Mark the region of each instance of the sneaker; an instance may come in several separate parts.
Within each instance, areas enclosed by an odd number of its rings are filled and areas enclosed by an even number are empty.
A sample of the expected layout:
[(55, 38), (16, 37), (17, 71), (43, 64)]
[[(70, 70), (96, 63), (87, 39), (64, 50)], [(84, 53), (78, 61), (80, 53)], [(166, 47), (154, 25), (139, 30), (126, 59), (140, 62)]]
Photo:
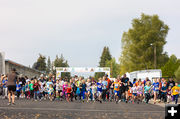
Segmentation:
[(13, 107), (15, 104), (16, 103), (12, 103)]
[(102, 101), (99, 102), (102, 103)]
[(9, 105), (7, 106), (11, 105), (11, 103), (10, 101), (7, 105)]

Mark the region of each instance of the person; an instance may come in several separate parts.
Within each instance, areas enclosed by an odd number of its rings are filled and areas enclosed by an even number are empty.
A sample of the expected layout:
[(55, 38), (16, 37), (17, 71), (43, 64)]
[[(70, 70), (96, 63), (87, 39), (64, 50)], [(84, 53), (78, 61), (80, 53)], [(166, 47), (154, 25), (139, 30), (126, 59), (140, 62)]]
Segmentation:
[(176, 82), (174, 87), (172, 87), (172, 95), (175, 102), (175, 104), (177, 104), (180, 90), (180, 87), (178, 87), (178, 82), (177, 84)]
[[(82, 82), (80, 86), (81, 88), (80, 87), (81, 91), (81, 95), (83, 98), (83, 102), (84, 102), (86, 94), (86, 90), (87, 84), (86, 86), (85, 80), (82, 80)], [(82, 99), (81, 97), (80, 99)]]
[(106, 98), (106, 94), (108, 82), (106, 81), (106, 77), (104, 75), (102, 83), (103, 84), (102, 91), (102, 98), (104, 102)]
[(164, 83), (161, 89), (161, 97), (163, 100), (165, 104), (167, 101), (167, 88), (166, 83)]
[(11, 72), (11, 73), (8, 74), (8, 79), (7, 83), (8, 91), (8, 97), (9, 101), (8, 105), (12, 105), (10, 104), (15, 105), (15, 98), (16, 84), (15, 83), (17, 79), (17, 75), (16, 70), (14, 67)]
[(169, 86), (167, 90), (167, 103), (169, 103), (172, 98), (171, 95), (171, 86)]
[(132, 92), (131, 87), (129, 87), (128, 94), (128, 102), (131, 103), (132, 103), (133, 99), (132, 96)]
[(88, 103), (89, 101), (89, 99), (91, 95), (92, 90), (91, 86), (92, 86), (91, 80), (89, 79), (87, 79), (86, 86), (86, 98)]
[(148, 105), (150, 99), (150, 95), (151, 89), (150, 81), (147, 81), (144, 88), (145, 101)]
[(171, 86), (171, 88), (175, 86), (175, 81), (174, 83), (173, 78), (170, 78), (168, 82), (167, 83), (167, 87)]
[(116, 78), (113, 84), (114, 86), (114, 92), (116, 104), (117, 104), (119, 100), (119, 96), (120, 84)]
[(8, 94), (7, 83), (8, 79), (7, 81), (7, 76), (5, 74), (2, 80), (3, 90), (3, 95), (5, 99), (9, 96), (7, 96)]
[(50, 101), (53, 101), (54, 93), (54, 89), (52, 84), (49, 84), (49, 88), (48, 92)]
[(153, 86), (154, 98), (154, 104), (156, 104), (156, 100), (159, 92), (159, 82), (157, 82), (157, 79), (154, 79), (154, 82), (152, 86)]
[(31, 80), (31, 81), (30, 85), (29, 83), (30, 95), (31, 100), (34, 96), (34, 90), (33, 86), (34, 84), (34, 80)]
[(95, 102), (97, 90), (97, 86), (96, 83), (92, 83), (92, 100)]
[(37, 101), (37, 98), (39, 95), (40, 84), (38, 82), (36, 78), (34, 81), (33, 90), (34, 88), (34, 93), (35, 101)]
[(22, 90), (21, 84), (19, 84), (19, 80), (17, 80), (16, 83), (16, 87), (17, 99), (19, 99), (21, 92), (21, 88)]
[(125, 76), (127, 75), (125, 73), (122, 79), (123, 86), (123, 90), (124, 102), (125, 100), (127, 104), (128, 94), (128, 88), (129, 90), (128, 86), (129, 78)]
[(66, 94), (67, 94), (66, 98), (67, 102), (70, 102), (71, 96), (72, 88), (70, 83), (68, 83), (67, 91)]
[(138, 103), (137, 101), (138, 105), (140, 100), (141, 103), (143, 99), (143, 87), (141, 82), (139, 82), (139, 85), (137, 87), (137, 93)]
[(110, 92), (109, 93), (110, 90), (109, 89), (110, 87), (111, 81), (108, 77), (108, 73), (107, 75), (106, 73), (105, 78), (107, 82), (106, 91), (105, 99), (107, 95), (107, 100), (109, 100), (109, 96)]
[(30, 81), (28, 81), (25, 85), (25, 90), (26, 98), (29, 99), (30, 99), (30, 86), (29, 88)]
[(132, 103), (134, 104), (135, 101), (137, 96), (137, 88), (135, 83), (134, 82), (132, 89), (131, 87), (132, 93), (132, 97), (133, 99)]
[(101, 104), (102, 102), (101, 100), (102, 96), (101, 98), (102, 94), (102, 89), (103, 83), (102, 85), (102, 80), (103, 79), (99, 78), (99, 82), (97, 82), (97, 95), (98, 99), (97, 99)]

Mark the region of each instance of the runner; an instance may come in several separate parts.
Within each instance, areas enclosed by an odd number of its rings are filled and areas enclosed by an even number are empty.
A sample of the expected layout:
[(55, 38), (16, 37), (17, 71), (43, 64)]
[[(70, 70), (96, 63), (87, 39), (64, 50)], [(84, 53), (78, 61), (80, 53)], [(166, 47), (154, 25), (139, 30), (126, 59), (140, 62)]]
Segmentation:
[(97, 95), (98, 99), (97, 100), (101, 103), (102, 103), (102, 99), (101, 101), (102, 97), (102, 86), (103, 88), (102, 79), (101, 78), (97, 79), (100, 81), (98, 82), (97, 83)]
[(10, 104), (15, 105), (15, 98), (16, 84), (15, 83), (17, 79), (17, 75), (16, 70), (14, 67), (9, 75), (8, 73), (8, 79), (7, 83), (8, 89), (8, 97), (9, 101), (8, 105), (12, 105)]
[(175, 104), (177, 104), (180, 91), (180, 87), (178, 87), (178, 82), (177, 84), (176, 82), (174, 87), (172, 87), (172, 95), (175, 102)]
[(114, 86), (114, 92), (116, 104), (117, 104), (119, 100), (119, 96), (120, 84), (116, 78), (114, 84), (113, 82)]
[(159, 82), (158, 84), (157, 79), (154, 79), (154, 82), (152, 86), (153, 86), (154, 98), (154, 104), (156, 104), (156, 100), (159, 92)]

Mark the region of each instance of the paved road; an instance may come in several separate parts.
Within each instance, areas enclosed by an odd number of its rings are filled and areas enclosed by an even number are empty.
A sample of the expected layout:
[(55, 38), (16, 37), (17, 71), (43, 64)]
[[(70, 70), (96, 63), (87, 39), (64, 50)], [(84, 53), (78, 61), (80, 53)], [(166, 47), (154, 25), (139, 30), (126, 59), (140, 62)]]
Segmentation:
[(114, 119), (118, 118), (124, 119), (122, 118), (135, 119), (164, 119), (165, 115), (165, 110), (163, 107), (155, 105), (149, 104), (127, 104), (123, 102), (118, 103), (120, 104), (116, 104), (113, 102), (105, 102), (101, 104), (97, 102), (93, 103), (72, 102), (68, 103), (64, 101), (60, 102), (61, 101), (56, 101), (52, 102), (48, 101), (43, 101), (39, 102), (23, 100), (17, 100), (15, 106), (7, 106), (7, 100), (4, 100), (0, 99), (0, 119), (52, 119), (102, 119)]

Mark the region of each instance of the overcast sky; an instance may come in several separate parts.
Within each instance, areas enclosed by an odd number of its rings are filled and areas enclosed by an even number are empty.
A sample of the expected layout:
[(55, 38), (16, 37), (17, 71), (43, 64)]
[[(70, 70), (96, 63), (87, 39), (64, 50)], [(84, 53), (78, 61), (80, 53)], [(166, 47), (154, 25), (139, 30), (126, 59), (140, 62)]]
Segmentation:
[(6, 58), (28, 66), (33, 64), (36, 60), (39, 53), (54, 59), (56, 54), (61, 54), (61, 52), (68, 61), (71, 66), (97, 66), (98, 64), (101, 53), (104, 46), (109, 46), (112, 56), (118, 59), (121, 54), (121, 39), (123, 32), (128, 30), (131, 26), (131, 22), (133, 18), (140, 17), (141, 13), (150, 14), (148, 15), (158, 14), (161, 20), (163, 20), (170, 28), (167, 38), (167, 43), (164, 50), (167, 51), (169, 55), (174, 54), (180, 59), (180, 46), (179, 48), (180, 40), (180, 1), (178, 0), (0, 0), (0, 50), (5, 52)]

